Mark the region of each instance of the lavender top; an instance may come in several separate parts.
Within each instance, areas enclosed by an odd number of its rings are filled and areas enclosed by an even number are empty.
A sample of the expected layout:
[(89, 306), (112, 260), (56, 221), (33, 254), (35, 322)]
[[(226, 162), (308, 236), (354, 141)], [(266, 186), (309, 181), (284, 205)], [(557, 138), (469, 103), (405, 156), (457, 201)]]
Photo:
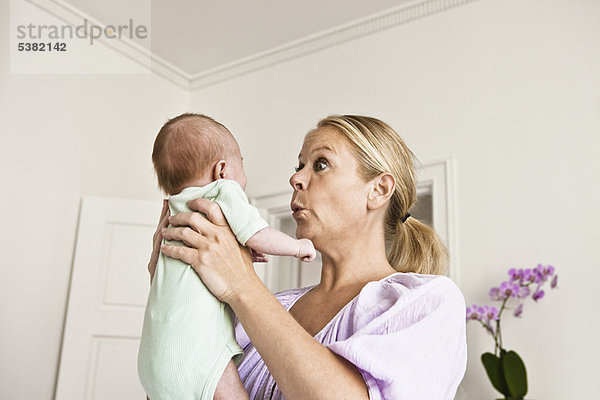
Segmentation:
[[(458, 386), (464, 375), (467, 363), (465, 304), (462, 294), (453, 281), (444, 276), (409, 273), (395, 273), (378, 281), (369, 282), (315, 337), (317, 341), (355, 365), (360, 371), (367, 385), (371, 400), (418, 399), (437, 400), (453, 399)], [(285, 399), (273, 379), (262, 358), (252, 344), (241, 324), (236, 323), (236, 339), (245, 352), (238, 364), (239, 374), (252, 400)], [(315, 286), (276, 292), (276, 297), (288, 311), (299, 298)]]

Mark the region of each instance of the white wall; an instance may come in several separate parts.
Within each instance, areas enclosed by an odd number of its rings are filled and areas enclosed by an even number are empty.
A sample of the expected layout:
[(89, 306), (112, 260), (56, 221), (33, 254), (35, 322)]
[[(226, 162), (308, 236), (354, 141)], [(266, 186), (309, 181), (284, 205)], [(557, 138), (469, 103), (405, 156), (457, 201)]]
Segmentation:
[[(0, 286), (0, 398), (13, 400), (52, 399), (76, 230), (80, 197), (85, 194), (132, 198), (161, 199), (155, 185), (150, 156), (153, 138), (167, 118), (188, 109), (189, 94), (158, 77), (150, 75), (9, 75), (8, 57), (0, 57), (0, 180), (3, 186), (0, 207), (4, 210), (2, 218), (3, 231), (0, 235), (2, 282)], [(0, 54), (8, 54), (9, 1), (0, 1), (1, 28), (0, 41)]]
[[(600, 138), (600, 1), (483, 0), (246, 75), (193, 93), (192, 102), (194, 110), (206, 113), (226, 124), (239, 139), (248, 169), (248, 195), (259, 195), (285, 190), (305, 132), (328, 113), (360, 113), (379, 117), (398, 129), (422, 162), (452, 155), (456, 163), (456, 180), (460, 283), (468, 303), (487, 301), (488, 288), (503, 281), (509, 267), (535, 267), (538, 263), (553, 264), (560, 274), (560, 289), (550, 293), (538, 304), (526, 304), (522, 321), (507, 316), (504, 328), (504, 343), (521, 354), (528, 368), (531, 399), (600, 398), (597, 384), (599, 349), (594, 344), (600, 325), (596, 318), (598, 301), (593, 293), (600, 276), (596, 254), (599, 216)], [(480, 354), (493, 349), (492, 340), (474, 324), (468, 328), (469, 366), (459, 397), (478, 400), (498, 397), (488, 382), (479, 360)]]

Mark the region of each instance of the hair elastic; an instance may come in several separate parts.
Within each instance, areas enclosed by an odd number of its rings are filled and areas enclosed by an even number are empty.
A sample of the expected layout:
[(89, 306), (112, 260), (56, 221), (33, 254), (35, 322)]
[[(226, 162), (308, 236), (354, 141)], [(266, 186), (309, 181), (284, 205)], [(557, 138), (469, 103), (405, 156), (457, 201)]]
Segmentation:
[(402, 218), (401, 222), (403, 223), (411, 216), (410, 213), (408, 213)]

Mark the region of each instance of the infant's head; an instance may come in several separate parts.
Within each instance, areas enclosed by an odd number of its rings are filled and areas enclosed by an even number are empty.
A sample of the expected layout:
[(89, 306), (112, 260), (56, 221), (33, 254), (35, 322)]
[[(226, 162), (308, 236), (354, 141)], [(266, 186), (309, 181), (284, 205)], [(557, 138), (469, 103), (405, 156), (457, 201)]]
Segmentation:
[(246, 178), (243, 168), (242, 159), (238, 143), (226, 127), (209, 117), (198, 114), (186, 113), (166, 121), (155, 139), (152, 157), (154, 168), (157, 174), (159, 187), (169, 195), (177, 194), (184, 188), (190, 186), (203, 186), (218, 179), (229, 179), (237, 181), (244, 190), (246, 186)]

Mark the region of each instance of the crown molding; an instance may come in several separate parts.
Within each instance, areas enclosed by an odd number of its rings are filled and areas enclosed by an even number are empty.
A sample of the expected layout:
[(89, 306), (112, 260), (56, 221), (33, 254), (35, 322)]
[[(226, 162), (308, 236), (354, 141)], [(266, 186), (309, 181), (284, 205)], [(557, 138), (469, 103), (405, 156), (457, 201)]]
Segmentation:
[[(412, 3), (395, 8), (348, 23), (286, 44), (197, 74), (189, 74), (144, 48), (126, 39), (118, 39), (102, 42), (118, 52), (182, 88), (189, 90), (196, 90), (296, 58), (346, 42), (397, 26), (473, 2), (478, 0), (418, 0)], [(95, 20), (61, 0), (25, 0), (41, 8), (66, 22), (75, 24), (83, 18), (93, 21)]]
[(400, 25), (457, 7), (478, 0), (419, 0), (413, 3), (392, 9), (354, 21), (314, 35), (307, 36), (301, 39), (218, 67), (192, 76), (190, 82), (191, 90), (199, 89), (302, 56), (314, 52)]

